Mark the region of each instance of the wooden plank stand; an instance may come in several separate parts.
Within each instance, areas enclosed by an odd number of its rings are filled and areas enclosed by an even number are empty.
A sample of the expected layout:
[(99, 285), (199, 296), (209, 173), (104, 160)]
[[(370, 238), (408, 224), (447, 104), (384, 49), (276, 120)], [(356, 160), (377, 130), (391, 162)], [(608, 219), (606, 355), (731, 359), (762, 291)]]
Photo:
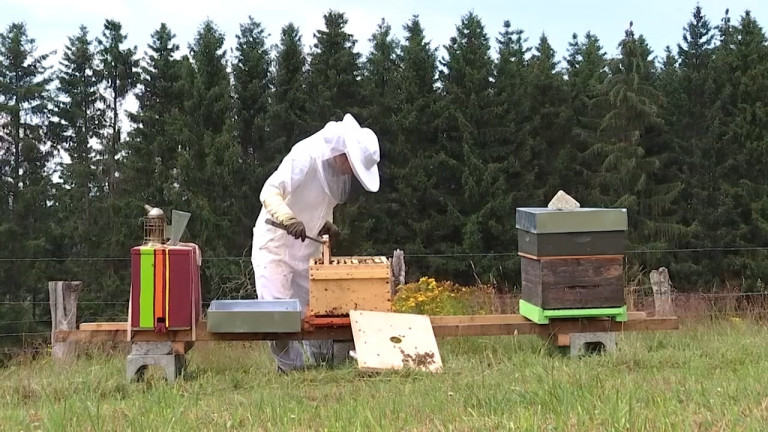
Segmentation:
[[(627, 228), (626, 209), (580, 209), (563, 210), (544, 208), (517, 208), (517, 227), (520, 244), (528, 245), (517, 253), (521, 258), (522, 294), (519, 304), (520, 314), (538, 324), (548, 324), (552, 319), (609, 318), (618, 322), (625, 322), (629, 318), (624, 296), (623, 246)], [(534, 255), (529, 252), (541, 252), (546, 251), (547, 255)], [(607, 251), (613, 252), (606, 256)]]

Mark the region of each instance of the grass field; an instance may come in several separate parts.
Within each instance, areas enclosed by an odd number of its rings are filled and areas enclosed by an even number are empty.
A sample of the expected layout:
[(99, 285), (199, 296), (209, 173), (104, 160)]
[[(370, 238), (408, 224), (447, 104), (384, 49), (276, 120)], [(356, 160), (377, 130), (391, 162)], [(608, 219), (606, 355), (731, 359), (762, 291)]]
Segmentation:
[(617, 353), (574, 360), (549, 348), (542, 340), (532, 336), (440, 340), (445, 370), (441, 375), (399, 371), (368, 377), (351, 366), (337, 369), (324, 369), (282, 376), (278, 374), (262, 343), (199, 343), (189, 354), (188, 376), (172, 385), (164, 382), (159, 371), (149, 370), (146, 383), (127, 383), (124, 376), (125, 356), (91, 353), (68, 367), (55, 366), (48, 358), (21, 360), (0, 371), (0, 429), (4, 431), (57, 430), (114, 430), (118, 431), (327, 430), (335, 431), (430, 430), (611, 431), (615, 430), (680, 431), (716, 430), (765, 431), (768, 424), (768, 329), (763, 325), (735, 319), (717, 323), (682, 323), (679, 331), (619, 335)]

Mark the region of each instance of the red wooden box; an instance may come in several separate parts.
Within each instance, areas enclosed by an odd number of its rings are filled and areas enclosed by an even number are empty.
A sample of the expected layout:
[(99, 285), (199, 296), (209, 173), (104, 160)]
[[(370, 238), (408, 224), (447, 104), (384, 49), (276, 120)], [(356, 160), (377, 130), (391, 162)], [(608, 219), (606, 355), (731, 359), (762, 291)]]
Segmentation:
[(200, 276), (200, 269), (198, 263), (198, 249), (193, 245), (186, 244), (174, 246), (141, 246), (132, 248), (131, 261), (130, 321), (132, 329), (161, 331), (170, 330), (191, 329), (202, 314), (202, 306)]

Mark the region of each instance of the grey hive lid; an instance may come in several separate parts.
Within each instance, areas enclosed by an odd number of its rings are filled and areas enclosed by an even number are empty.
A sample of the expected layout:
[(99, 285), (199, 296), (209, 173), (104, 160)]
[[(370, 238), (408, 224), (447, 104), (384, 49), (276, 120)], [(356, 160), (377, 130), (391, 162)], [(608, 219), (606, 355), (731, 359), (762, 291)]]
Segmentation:
[(579, 208), (567, 210), (558, 210), (545, 207), (521, 207), (516, 209), (516, 228), (534, 233), (557, 233), (580, 232), (623, 231), (628, 230), (628, 221), (627, 210), (623, 208)]

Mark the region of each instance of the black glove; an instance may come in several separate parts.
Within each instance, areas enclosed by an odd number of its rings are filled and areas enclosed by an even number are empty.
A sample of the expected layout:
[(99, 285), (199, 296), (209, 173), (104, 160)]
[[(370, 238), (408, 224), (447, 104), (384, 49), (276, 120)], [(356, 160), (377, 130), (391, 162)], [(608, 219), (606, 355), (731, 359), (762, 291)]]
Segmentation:
[(341, 236), (340, 230), (330, 221), (326, 221), (325, 223), (319, 232), (319, 236), (327, 235), (333, 240), (338, 240)]
[(305, 225), (301, 221), (295, 220), (288, 224), (286, 230), (287, 233), (296, 239), (301, 239), (303, 243), (307, 237)]

